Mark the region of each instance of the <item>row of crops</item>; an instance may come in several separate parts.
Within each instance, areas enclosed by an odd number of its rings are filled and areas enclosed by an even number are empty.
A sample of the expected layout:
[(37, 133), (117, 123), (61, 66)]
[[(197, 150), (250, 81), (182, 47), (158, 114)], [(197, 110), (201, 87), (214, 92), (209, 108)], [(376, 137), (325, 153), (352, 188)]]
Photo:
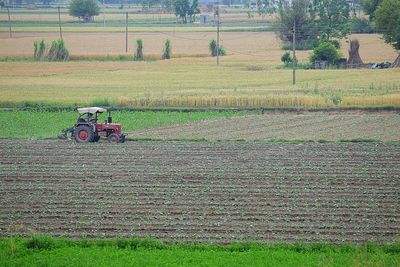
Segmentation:
[(329, 242), (393, 242), (399, 238), (400, 229), (400, 145), (372, 143), (340, 143), (266, 144), (254, 142), (130, 142), (119, 145), (104, 143), (84, 145), (66, 141), (25, 141), (0, 140), (2, 155), (0, 159), (0, 235), (27, 234), (31, 231), (69, 237), (109, 237), (148, 236), (161, 239), (188, 242), (211, 242), (226, 243), (234, 241), (251, 240), (266, 242), (324, 241)]

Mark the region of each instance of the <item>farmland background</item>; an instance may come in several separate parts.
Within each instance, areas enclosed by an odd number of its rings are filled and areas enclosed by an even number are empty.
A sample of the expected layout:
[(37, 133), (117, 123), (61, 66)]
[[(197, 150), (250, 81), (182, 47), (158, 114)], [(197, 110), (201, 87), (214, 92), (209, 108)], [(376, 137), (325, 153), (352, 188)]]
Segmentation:
[[(137, 107), (195, 106), (206, 107), (258, 107), (262, 106), (285, 107), (299, 107), (396, 106), (400, 104), (399, 69), (377, 70), (298, 70), (296, 87), (292, 85), (291, 70), (283, 68), (280, 58), (283, 53), (282, 44), (274, 32), (276, 19), (270, 16), (262, 17), (249, 10), (254, 15), (249, 17), (245, 11), (227, 8), (221, 16), (221, 43), (228, 55), (221, 58), (221, 64), (216, 67), (215, 58), (209, 57), (208, 45), (210, 40), (216, 38), (216, 23), (186, 25), (178, 23), (172, 14), (138, 14), (138, 9), (133, 6), (126, 9), (108, 8), (104, 10), (105, 25), (102, 12), (93, 23), (84, 24), (69, 16), (66, 9), (62, 10), (63, 37), (73, 59), (79, 61), (54, 63), (42, 62), (32, 62), (33, 41), (43, 39), (49, 43), (59, 37), (56, 9), (34, 10), (11, 10), (13, 38), (9, 37), (6, 10), (0, 11), (0, 56), (3, 60), (0, 71), (1, 85), (0, 105), (4, 107), (25, 106), (26, 102), (47, 105), (88, 105), (99, 99), (105, 99), (114, 106)], [(364, 62), (378, 62), (394, 60), (397, 54), (389, 45), (385, 44), (379, 34), (355, 34), (348, 39), (360, 39), (360, 54)], [(135, 62), (131, 61), (135, 48), (135, 39), (143, 39), (146, 62)], [(161, 58), (163, 44), (166, 39), (172, 40), (172, 60), (151, 62)], [(130, 12), (128, 50), (125, 55), (125, 11)], [(296, 51), (300, 63), (308, 61), (310, 51)], [(346, 58), (349, 45), (347, 40), (342, 40), (341, 52)], [(128, 56), (128, 61), (120, 62)]]

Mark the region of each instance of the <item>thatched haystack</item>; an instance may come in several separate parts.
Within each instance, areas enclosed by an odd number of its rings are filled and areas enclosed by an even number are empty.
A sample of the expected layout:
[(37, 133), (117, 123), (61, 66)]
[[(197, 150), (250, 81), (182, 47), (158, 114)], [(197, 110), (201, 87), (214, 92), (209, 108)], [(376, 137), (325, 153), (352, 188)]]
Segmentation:
[(349, 58), (347, 64), (347, 65), (352, 66), (356, 66), (364, 64), (359, 54), (359, 49), (360, 45), (358, 40), (356, 39), (350, 41)]

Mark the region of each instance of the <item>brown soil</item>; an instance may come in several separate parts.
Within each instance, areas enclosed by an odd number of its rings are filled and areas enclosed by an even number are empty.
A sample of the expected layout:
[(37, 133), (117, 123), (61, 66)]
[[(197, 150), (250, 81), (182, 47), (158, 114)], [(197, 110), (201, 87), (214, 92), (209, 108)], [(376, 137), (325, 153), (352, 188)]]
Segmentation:
[(282, 113), (271, 112), (265, 114), (240, 116), (238, 117), (222, 118), (187, 124), (157, 127), (136, 131), (129, 133), (129, 137), (134, 138), (145, 138), (169, 140), (174, 139), (191, 139), (224, 140), (238, 139), (249, 140), (312, 140), (317, 141), (321, 140), (330, 141), (365, 139), (384, 141), (400, 141), (400, 114), (397, 112), (370, 112), (348, 111), (346, 112), (316, 112)]
[(132, 142), (116, 145), (105, 143), (81, 145), (65, 141), (22, 141), (0, 140), (1, 153), (0, 160), (0, 235), (26, 234), (29, 229), (58, 236), (80, 237), (84, 235), (95, 237), (148, 236), (162, 239), (189, 242), (219, 242), (224, 243), (243, 240), (256, 240), (264, 242), (290, 241), (363, 242), (367, 240), (379, 242), (391, 242), (399, 239), (400, 231), (400, 146), (368, 143), (324, 144), (311, 143), (297, 144), (272, 144), (232, 142), (209, 143), (205, 142)]

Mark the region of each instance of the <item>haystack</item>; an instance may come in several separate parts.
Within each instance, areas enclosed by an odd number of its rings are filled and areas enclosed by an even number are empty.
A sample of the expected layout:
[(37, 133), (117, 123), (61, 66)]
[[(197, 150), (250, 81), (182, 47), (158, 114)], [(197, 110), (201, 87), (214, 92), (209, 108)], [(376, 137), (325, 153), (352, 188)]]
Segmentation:
[(356, 39), (350, 41), (349, 58), (347, 64), (351, 66), (356, 66), (364, 64), (359, 54), (359, 49), (360, 45), (358, 40)]

